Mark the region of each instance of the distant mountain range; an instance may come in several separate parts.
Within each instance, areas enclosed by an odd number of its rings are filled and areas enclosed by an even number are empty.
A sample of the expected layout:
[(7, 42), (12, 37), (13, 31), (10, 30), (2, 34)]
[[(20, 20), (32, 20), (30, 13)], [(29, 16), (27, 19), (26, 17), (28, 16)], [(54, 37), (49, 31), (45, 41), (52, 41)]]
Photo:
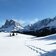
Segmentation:
[(44, 36), (56, 33), (56, 17), (52, 18), (51, 20), (51, 18), (47, 18), (39, 21), (31, 25), (25, 26), (24, 30), (23, 31), (24, 34), (28, 34), (38, 36)]
[[(45, 31), (45, 33), (47, 29), (51, 31), (52, 28), (52, 30), (55, 29), (56, 31), (56, 15), (55, 17), (51, 19), (52, 18), (47, 18), (39, 21), (33, 24), (28, 25), (24, 27), (22, 27), (22, 25), (20, 23), (13, 20), (6, 20), (5, 24), (1, 26), (3, 27), (0, 27), (0, 33), (2, 31), (6, 32), (17, 31), (25, 33), (26, 32), (35, 32), (33, 33), (38, 32), (38, 33), (41, 32)], [(44, 29), (45, 29), (45, 30), (44, 31)]]
[(52, 28), (56, 28), (56, 17), (52, 18), (54, 19), (48, 18), (44, 19), (37, 22), (31, 25), (25, 26), (25, 29), (29, 31), (34, 31), (39, 30), (46, 27)]

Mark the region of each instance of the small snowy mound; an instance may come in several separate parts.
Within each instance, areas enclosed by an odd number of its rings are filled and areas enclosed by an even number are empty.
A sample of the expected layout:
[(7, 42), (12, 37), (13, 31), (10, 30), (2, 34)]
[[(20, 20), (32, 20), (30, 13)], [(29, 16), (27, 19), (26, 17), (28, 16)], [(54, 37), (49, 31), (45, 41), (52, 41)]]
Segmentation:
[(54, 51), (48, 52), (47, 53), (40, 55), (43, 56), (56, 56), (56, 50), (52, 50)]
[(38, 39), (40, 40), (56, 40), (56, 34), (51, 34), (53, 35), (46, 36), (43, 38)]

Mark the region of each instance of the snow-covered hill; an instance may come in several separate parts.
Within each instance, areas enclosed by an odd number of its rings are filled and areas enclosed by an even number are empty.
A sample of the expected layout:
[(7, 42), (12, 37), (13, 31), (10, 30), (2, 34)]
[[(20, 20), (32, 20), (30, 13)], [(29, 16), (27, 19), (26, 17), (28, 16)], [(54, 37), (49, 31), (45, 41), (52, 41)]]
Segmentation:
[(38, 38), (38, 37), (28, 35), (20, 34), (13, 36), (11, 36), (10, 38), (9, 33), (5, 33), (1, 32), (0, 35), (0, 56), (56, 56), (56, 34), (51, 35), (43, 37)]
[(22, 29), (23, 29), (23, 28), (20, 23), (17, 22), (13, 20), (6, 20), (5, 24), (0, 28), (0, 31), (4, 31), (9, 32), (13, 30), (17, 30), (15, 31)]

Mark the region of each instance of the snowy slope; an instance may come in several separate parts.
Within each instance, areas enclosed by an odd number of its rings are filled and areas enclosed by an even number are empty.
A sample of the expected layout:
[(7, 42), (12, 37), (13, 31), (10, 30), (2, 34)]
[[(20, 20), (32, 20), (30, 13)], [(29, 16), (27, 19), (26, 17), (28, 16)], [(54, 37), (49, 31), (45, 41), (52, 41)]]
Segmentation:
[(55, 27), (56, 29), (56, 20), (53, 21), (49, 24), (46, 26), (54, 28)]
[(21, 34), (19, 34), (15, 36), (10, 37), (9, 34), (10, 33), (5, 33), (1, 32), (0, 35), (0, 56), (55, 56), (56, 54), (56, 34), (43, 37), (38, 38), (34, 36), (27, 35)]
[(52, 35), (47, 36), (38, 38), (34, 37), (36, 38), (32, 38), (32, 40), (28, 42), (28, 46), (32, 48), (33, 51), (37, 51), (35, 52), (39, 54), (39, 56), (56, 56), (56, 34), (54, 34)]
[[(24, 35), (18, 34), (18, 35), (13, 37), (9, 37), (9, 33), (0, 33), (0, 37), (1, 35), (0, 40), (0, 56), (34, 56), (36, 54), (32, 52), (34, 51), (32, 51), (27, 47), (25, 45), (27, 39), (25, 38), (27, 38), (26, 35)], [(28, 37), (30, 37), (29, 35)]]

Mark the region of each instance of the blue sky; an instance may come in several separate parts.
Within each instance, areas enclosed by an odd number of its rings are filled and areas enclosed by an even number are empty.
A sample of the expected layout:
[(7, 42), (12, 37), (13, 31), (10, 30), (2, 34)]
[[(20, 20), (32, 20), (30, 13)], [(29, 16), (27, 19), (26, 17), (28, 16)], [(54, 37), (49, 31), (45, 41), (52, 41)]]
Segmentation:
[(33, 23), (39, 20), (50, 17), (52, 18), (52, 17), (56, 16), (56, 0), (0, 0), (0, 26), (3, 24), (6, 19), (13, 19), (18, 21), (22, 23), (23, 24), (27, 24), (31, 22), (32, 23), (33, 21)]

